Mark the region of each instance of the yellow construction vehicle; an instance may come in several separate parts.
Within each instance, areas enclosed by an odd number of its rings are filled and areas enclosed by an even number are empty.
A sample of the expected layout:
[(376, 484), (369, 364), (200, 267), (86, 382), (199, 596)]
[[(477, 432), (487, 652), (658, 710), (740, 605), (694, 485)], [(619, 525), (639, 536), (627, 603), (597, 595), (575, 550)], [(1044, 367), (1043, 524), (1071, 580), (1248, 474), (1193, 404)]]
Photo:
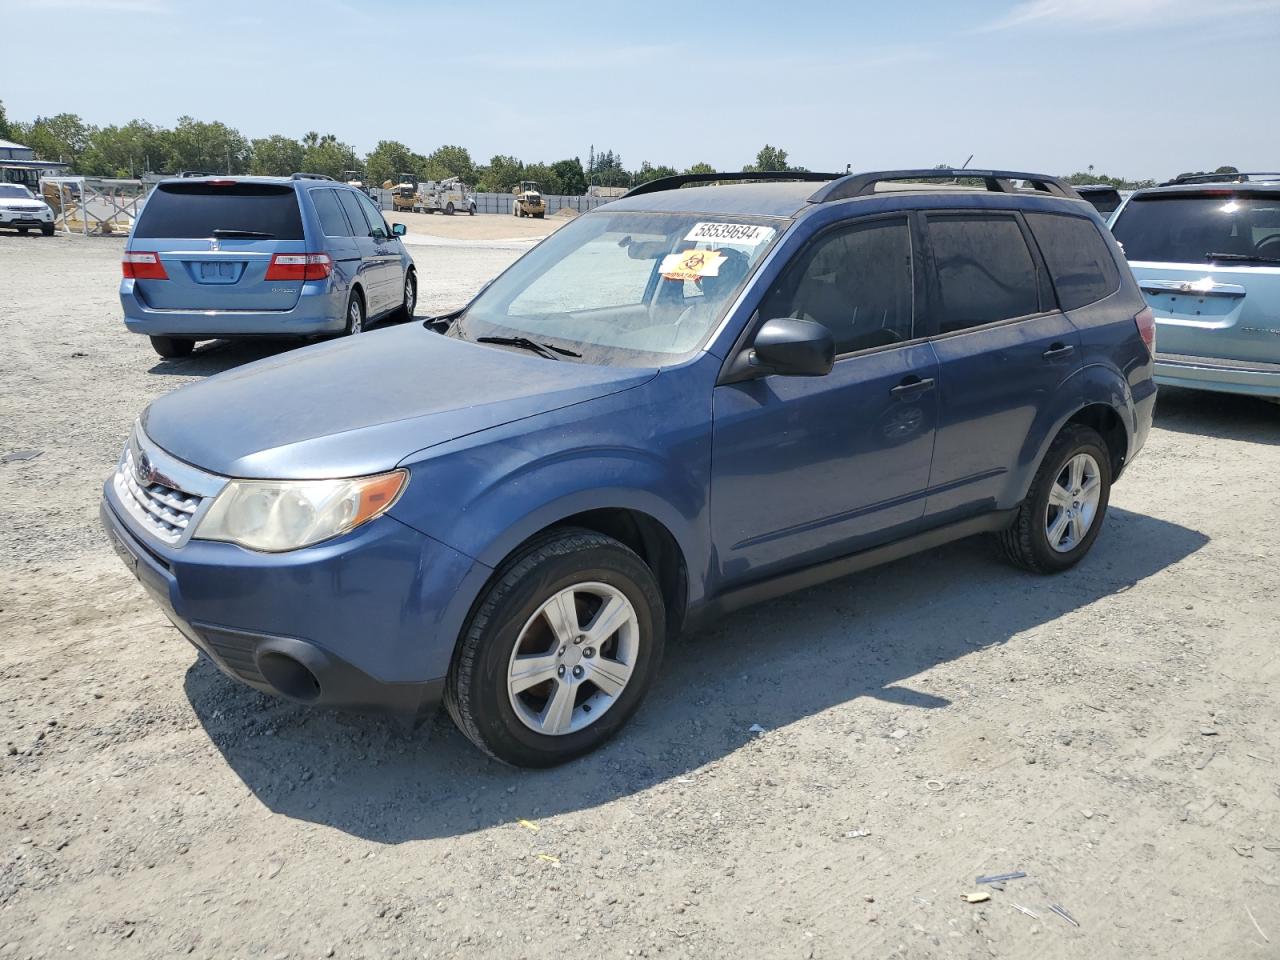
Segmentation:
[(412, 212), (421, 202), (418, 193), (418, 187), (416, 177), (409, 173), (402, 173), (399, 178), (400, 182), (394, 185), (389, 181), (384, 182), (384, 189), (392, 190), (392, 199), (393, 209), (398, 212), (405, 211)]
[(514, 216), (519, 217), (529, 216), (539, 218), (545, 218), (547, 206), (546, 202), (540, 192), (539, 185), (536, 181), (523, 181), (512, 191), (515, 197), (512, 210)]

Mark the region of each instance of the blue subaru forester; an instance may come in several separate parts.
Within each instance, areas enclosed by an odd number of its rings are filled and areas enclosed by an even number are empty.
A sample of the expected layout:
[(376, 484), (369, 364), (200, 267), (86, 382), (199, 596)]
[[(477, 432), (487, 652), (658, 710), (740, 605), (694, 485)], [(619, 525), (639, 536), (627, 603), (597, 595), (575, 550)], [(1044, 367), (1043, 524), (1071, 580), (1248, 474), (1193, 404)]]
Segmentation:
[(301, 703), (387, 709), (413, 718), (442, 697), (460, 729), (486, 752), (516, 765), (549, 766), (592, 749), (624, 725), (655, 678), (666, 638), (726, 611), (975, 533), (995, 533), (1012, 561), (1043, 574), (1069, 569), (1088, 552), (1103, 526), (1111, 485), (1143, 446), (1153, 413), (1152, 314), (1098, 214), (1057, 179), (1020, 173), (927, 170), (851, 175), (790, 174), (791, 181), (688, 187), (706, 179), (781, 179), (749, 174), (691, 175), (648, 184), (565, 226), (523, 257), (457, 313), (371, 337), (341, 340), (246, 366), (159, 398), (142, 414), (106, 487), (101, 516), (119, 553), (176, 626), (233, 678)]
[(129, 237), (123, 257), (120, 296), (127, 329), (149, 336), (156, 352), (165, 359), (190, 355), (197, 340), (254, 336), (289, 337), (361, 332), (367, 324), (387, 316), (412, 317), (417, 297), (417, 278), (413, 263), (400, 240), (404, 225), (389, 226), (376, 206), (362, 192), (321, 175), (297, 173), (291, 177), (193, 177), (162, 180), (149, 195)]

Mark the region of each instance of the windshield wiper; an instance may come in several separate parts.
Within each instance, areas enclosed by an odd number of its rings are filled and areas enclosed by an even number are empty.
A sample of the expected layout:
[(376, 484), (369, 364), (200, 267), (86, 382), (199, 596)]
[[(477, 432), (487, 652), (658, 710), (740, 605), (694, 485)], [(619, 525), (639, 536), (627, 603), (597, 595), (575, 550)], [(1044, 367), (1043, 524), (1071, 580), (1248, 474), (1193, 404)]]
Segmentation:
[(1280, 263), (1280, 258), (1249, 254), (1223, 253), (1210, 252), (1205, 254), (1206, 259), (1215, 261), (1220, 260), (1224, 261), (1247, 262)]
[(275, 235), (271, 233), (250, 230), (228, 229), (216, 229), (212, 231), (212, 236), (220, 238), (272, 239), (275, 239)]
[(538, 342), (526, 337), (482, 336), (476, 338), (475, 342), (512, 346), (533, 352), (548, 359), (559, 360), (560, 356), (581, 357), (580, 353), (552, 344)]

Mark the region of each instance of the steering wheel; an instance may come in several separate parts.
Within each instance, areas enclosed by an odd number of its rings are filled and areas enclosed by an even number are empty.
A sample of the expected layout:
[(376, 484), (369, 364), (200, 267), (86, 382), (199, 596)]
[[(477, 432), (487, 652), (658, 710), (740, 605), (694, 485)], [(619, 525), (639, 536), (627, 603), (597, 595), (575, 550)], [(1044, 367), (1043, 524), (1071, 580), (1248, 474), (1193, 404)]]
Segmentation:
[(1263, 238), (1255, 243), (1255, 251), (1260, 252), (1264, 246), (1274, 242), (1280, 242), (1280, 232), (1278, 232), (1263, 237)]

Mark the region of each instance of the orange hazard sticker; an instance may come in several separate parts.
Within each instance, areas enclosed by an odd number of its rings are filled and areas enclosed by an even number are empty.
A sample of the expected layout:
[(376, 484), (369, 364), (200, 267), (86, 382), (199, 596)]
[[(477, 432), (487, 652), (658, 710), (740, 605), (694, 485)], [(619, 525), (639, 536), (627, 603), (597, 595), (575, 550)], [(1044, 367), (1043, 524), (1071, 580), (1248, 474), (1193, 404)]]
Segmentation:
[(692, 280), (708, 276), (717, 276), (720, 267), (727, 259), (717, 250), (691, 250), (667, 255), (663, 260), (660, 266), (661, 275), (666, 279), (679, 281)]

